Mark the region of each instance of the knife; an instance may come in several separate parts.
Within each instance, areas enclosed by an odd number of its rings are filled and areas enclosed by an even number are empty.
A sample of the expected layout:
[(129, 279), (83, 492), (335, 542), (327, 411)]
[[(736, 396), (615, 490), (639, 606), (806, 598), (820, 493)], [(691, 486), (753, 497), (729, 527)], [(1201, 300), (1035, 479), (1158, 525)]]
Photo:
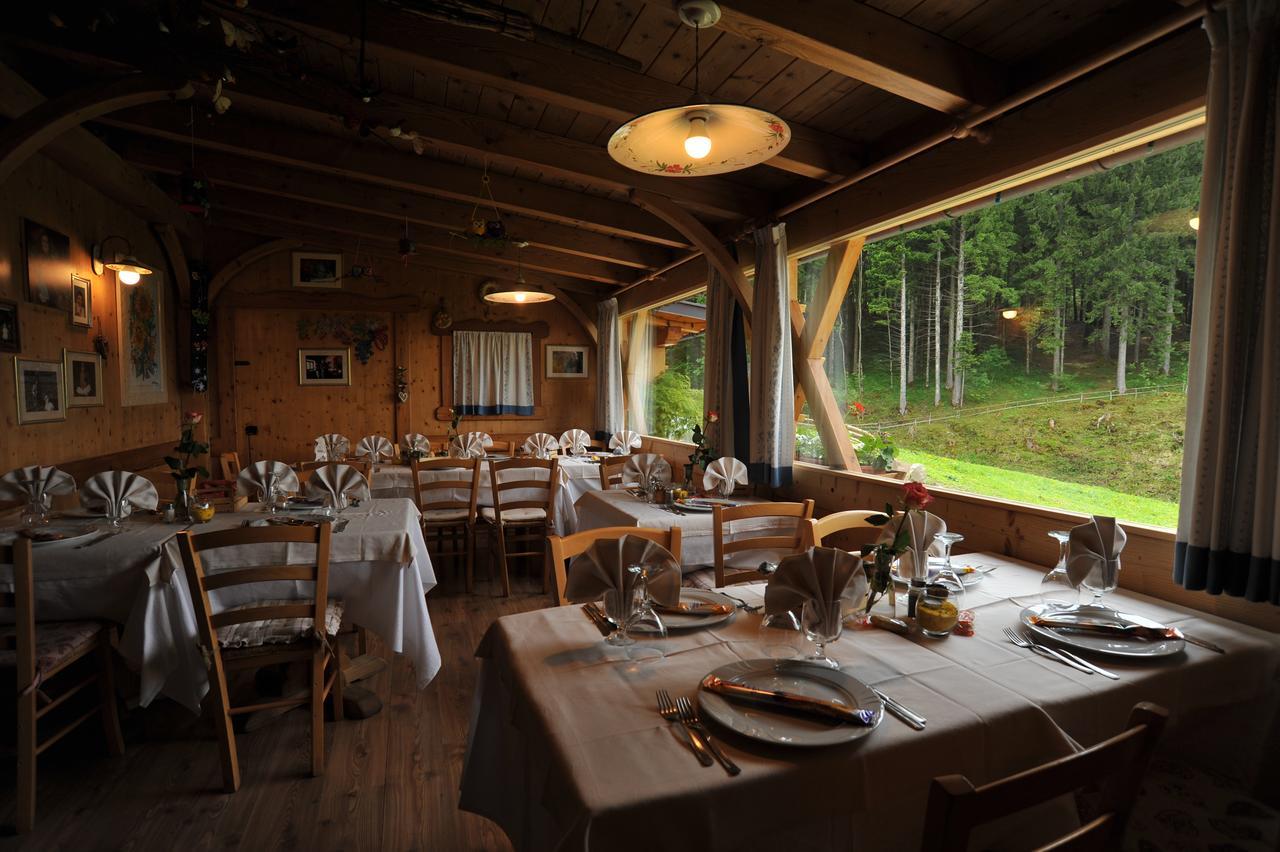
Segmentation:
[(598, 611), (590, 604), (584, 604), (581, 608), (587, 619), (597, 628), (601, 635), (607, 637), (612, 633), (612, 629), (601, 621)]
[(927, 719), (886, 695), (878, 689), (872, 688), (873, 692), (878, 696), (883, 703), (887, 711), (917, 731), (926, 729)]
[(681, 602), (675, 605), (654, 607), (659, 613), (699, 615), (715, 615), (728, 614), (734, 611), (735, 607), (731, 605), (702, 602), (691, 603)]
[(832, 722), (871, 726), (877, 722), (879, 714), (875, 710), (855, 709), (841, 703), (783, 691), (763, 689), (732, 682), (711, 674), (702, 679), (702, 687), (710, 692), (728, 698), (770, 707), (771, 709), (795, 712), (820, 717)]
[(1182, 638), (1187, 642), (1198, 646), (1219, 654), (1226, 654), (1225, 649), (1207, 640), (1183, 633)]
[(1185, 639), (1184, 634), (1178, 628), (1164, 626), (1156, 627), (1134, 624), (1126, 624), (1107, 621), (1064, 619), (1029, 614), (1028, 621), (1040, 627), (1106, 635), (1117, 635), (1137, 638), (1149, 641), (1161, 641), (1169, 639)]

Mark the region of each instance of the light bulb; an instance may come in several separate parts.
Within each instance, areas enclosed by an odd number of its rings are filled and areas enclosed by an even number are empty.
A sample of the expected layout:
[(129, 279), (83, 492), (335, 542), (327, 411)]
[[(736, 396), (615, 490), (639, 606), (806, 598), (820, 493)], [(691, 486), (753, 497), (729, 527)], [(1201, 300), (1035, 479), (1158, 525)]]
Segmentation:
[(706, 131), (706, 118), (701, 115), (695, 115), (689, 119), (689, 131), (684, 143), (685, 152), (693, 159), (703, 159), (711, 152), (712, 142)]
[(527, 295), (525, 292), (517, 292), (513, 295), (516, 302), (521, 303), (525, 302)]
[(136, 285), (140, 280), (140, 276), (137, 272), (129, 270), (121, 270), (117, 272), (117, 277), (120, 283), (129, 286)]

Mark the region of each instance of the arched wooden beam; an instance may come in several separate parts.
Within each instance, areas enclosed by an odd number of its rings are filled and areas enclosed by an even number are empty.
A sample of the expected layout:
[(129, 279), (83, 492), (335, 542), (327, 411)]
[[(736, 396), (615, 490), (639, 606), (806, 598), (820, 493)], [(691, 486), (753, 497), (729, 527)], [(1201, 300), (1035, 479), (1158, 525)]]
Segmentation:
[(595, 321), (591, 319), (578, 303), (572, 298), (570, 294), (551, 284), (543, 284), (542, 287), (554, 296), (579, 323), (591, 338), (593, 342), (598, 342), (598, 329)]
[(724, 277), (741, 306), (748, 324), (751, 317), (751, 286), (742, 270), (725, 245), (698, 219), (670, 199), (643, 190), (631, 189), (630, 198), (633, 203), (662, 220), (675, 229), (701, 251), (715, 269)]
[(118, 110), (158, 101), (188, 99), (196, 92), (192, 82), (145, 75), (132, 75), (77, 89), (59, 97), (45, 101), (20, 115), (0, 131), (0, 185), (24, 162), (55, 138), (87, 121)]
[(279, 252), (303, 248), (305, 244), (303, 241), (294, 239), (277, 239), (251, 248), (227, 263), (212, 277), (209, 287), (209, 302), (211, 311), (220, 292), (228, 285), (232, 278), (252, 263)]

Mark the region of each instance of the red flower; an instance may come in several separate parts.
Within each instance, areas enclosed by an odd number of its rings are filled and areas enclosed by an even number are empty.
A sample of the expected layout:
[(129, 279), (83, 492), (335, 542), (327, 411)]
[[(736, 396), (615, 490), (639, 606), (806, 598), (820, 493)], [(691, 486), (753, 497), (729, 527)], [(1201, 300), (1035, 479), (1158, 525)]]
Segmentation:
[(865, 406), (861, 403), (856, 401), (850, 404), (850, 410), (858, 416), (862, 416), (865, 412)]
[(196, 411), (189, 411), (184, 413), (184, 423), (192, 425), (199, 424), (203, 418), (203, 413)]
[(781, 133), (784, 129), (782, 124), (779, 122), (769, 122), (769, 129), (775, 133)]
[(715, 423), (719, 421), (719, 416), (717, 411), (712, 411), (707, 414), (707, 419), (709, 423)]
[(665, 167), (665, 171), (669, 173), (679, 173), (684, 171), (684, 167), (680, 164), (676, 163), (672, 163)]
[(910, 510), (914, 509), (921, 510), (925, 509), (934, 499), (922, 482), (906, 482), (904, 486), (903, 504), (906, 509)]

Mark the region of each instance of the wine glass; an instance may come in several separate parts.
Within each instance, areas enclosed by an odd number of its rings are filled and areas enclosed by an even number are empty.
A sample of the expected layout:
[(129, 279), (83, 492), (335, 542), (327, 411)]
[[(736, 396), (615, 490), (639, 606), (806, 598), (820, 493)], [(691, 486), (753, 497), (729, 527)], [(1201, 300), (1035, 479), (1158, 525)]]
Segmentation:
[(24, 528), (30, 529), (49, 523), (48, 514), (49, 506), (47, 496), (40, 494), (31, 497), (24, 507), (21, 517), (21, 523)]
[(953, 532), (944, 532), (935, 534), (934, 538), (942, 547), (942, 558), (943, 565), (934, 581), (942, 584), (951, 592), (951, 596), (957, 607), (963, 609), (962, 604), (965, 592), (965, 587), (959, 575), (954, 569), (951, 562), (951, 552), (954, 545), (964, 540), (964, 535)]
[(106, 514), (108, 525), (114, 529), (118, 529), (122, 527), (128, 508), (128, 500), (123, 498), (117, 501), (108, 500), (106, 504), (107, 509)]
[(1118, 577), (1121, 567), (1119, 557), (1114, 557), (1110, 559), (1097, 559), (1093, 567), (1081, 583), (1082, 587), (1092, 593), (1093, 597), (1090, 606), (1096, 608), (1103, 609), (1102, 600), (1105, 594), (1115, 590), (1118, 585)]
[(633, 645), (636, 640), (627, 633), (629, 628), (639, 613), (646, 593), (642, 568), (638, 565), (627, 566), (626, 572), (629, 576), (621, 589), (609, 589), (604, 592), (604, 606), (606, 615), (615, 628), (605, 640), (607, 644), (622, 647)]
[(825, 652), (826, 645), (839, 639), (843, 629), (842, 602), (838, 600), (822, 603), (812, 600), (806, 601), (803, 606), (801, 616), (801, 624), (806, 636), (816, 647), (815, 652), (804, 659), (809, 662), (832, 668), (839, 669), (839, 664), (827, 656)]
[(1040, 586), (1040, 599), (1046, 611), (1061, 611), (1074, 608), (1079, 605), (1080, 591), (1072, 585), (1067, 573), (1067, 555), (1070, 531), (1056, 530), (1047, 534), (1059, 543), (1059, 559), (1052, 569), (1043, 576)]

